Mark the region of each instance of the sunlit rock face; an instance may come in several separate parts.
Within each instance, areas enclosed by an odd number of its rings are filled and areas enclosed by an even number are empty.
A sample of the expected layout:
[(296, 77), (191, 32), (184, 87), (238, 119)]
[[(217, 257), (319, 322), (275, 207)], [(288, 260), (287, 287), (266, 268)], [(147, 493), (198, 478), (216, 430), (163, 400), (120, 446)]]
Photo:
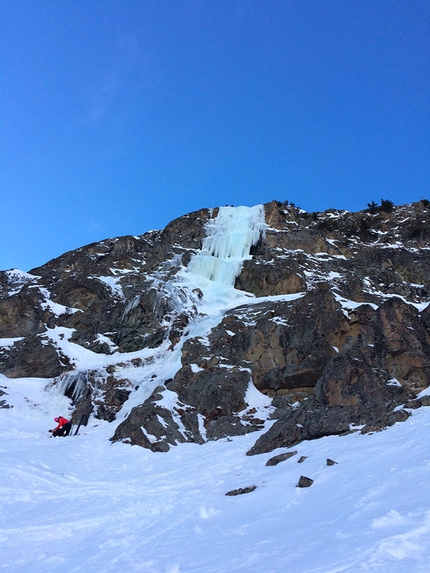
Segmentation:
[(406, 417), (402, 404), (426, 405), (421, 396), (430, 385), (430, 255), (430, 210), (426, 201), (382, 211), (305, 213), (289, 203), (272, 202), (263, 206), (202, 209), (174, 220), (164, 230), (100, 241), (65, 254), (28, 273), (16, 270), (0, 272), (0, 373), (10, 377), (44, 377), (73, 400), (78, 418), (83, 410), (112, 423), (114, 438), (163, 452), (180, 441), (201, 442), (261, 430), (268, 418), (277, 418), (270, 430), (259, 437), (251, 453), (257, 453), (324, 435), (349, 431), (353, 427), (368, 431), (382, 428)]

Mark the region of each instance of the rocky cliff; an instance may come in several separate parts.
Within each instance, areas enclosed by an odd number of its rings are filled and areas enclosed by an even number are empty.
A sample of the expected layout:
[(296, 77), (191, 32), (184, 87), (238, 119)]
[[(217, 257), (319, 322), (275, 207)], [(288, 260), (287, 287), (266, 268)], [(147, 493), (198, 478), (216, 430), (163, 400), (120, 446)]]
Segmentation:
[[(424, 201), (395, 208), (388, 202), (357, 213), (332, 210), (321, 213), (306, 213), (289, 204), (274, 201), (255, 210), (242, 211), (232, 208), (204, 209), (172, 221), (164, 230), (106, 240), (72, 251), (28, 273), (15, 270), (0, 272), (0, 372), (9, 378), (42, 377), (72, 398), (77, 419), (83, 410), (112, 423), (112, 438), (164, 452), (180, 441), (201, 442), (251, 432), (260, 431), (250, 455), (296, 444), (302, 440), (352, 431), (374, 431), (406, 419), (414, 408), (428, 404), (425, 390), (430, 386), (430, 204)], [(237, 233), (241, 233), (246, 249), (240, 254), (232, 253), (239, 242)], [(233, 227), (220, 225), (221, 217), (227, 214)]]

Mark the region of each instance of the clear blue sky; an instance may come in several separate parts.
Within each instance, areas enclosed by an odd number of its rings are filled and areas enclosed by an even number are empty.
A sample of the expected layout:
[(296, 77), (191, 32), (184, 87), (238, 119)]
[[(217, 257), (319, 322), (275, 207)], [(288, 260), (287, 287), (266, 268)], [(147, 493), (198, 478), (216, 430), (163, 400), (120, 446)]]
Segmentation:
[(396, 205), (430, 197), (430, 1), (424, 0), (0, 0), (0, 270), (15, 267), (27, 270), (67, 251), (104, 238), (159, 229), (177, 217), (203, 207), (257, 204), (286, 199), (309, 211), (337, 208), (360, 211), (372, 200), (391, 199)]

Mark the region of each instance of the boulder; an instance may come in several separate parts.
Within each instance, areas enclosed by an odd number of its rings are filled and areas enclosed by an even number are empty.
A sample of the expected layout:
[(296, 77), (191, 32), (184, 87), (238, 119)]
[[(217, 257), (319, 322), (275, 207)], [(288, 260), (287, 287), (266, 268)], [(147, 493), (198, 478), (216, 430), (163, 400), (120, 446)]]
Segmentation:
[(289, 459), (297, 454), (297, 451), (291, 451), (293, 452), (288, 452), (281, 454), (279, 454), (271, 458), (267, 461), (265, 465), (268, 466), (274, 466), (279, 464), (280, 463)]
[(236, 489), (230, 491), (225, 494), (227, 496), (235, 496), (253, 492), (257, 487), (258, 486), (252, 485), (254, 486), (248, 486), (244, 488), (240, 488)]
[(301, 488), (305, 488), (309, 487), (313, 484), (314, 480), (308, 477), (304, 476), (300, 476), (299, 481), (297, 485), (297, 487)]

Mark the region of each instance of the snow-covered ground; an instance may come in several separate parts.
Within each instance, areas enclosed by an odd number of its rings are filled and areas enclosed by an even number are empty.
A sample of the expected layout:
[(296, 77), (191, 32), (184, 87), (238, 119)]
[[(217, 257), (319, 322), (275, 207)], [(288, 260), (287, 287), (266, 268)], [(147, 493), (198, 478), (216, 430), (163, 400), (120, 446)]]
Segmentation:
[[(417, 409), (407, 421), (382, 432), (363, 436), (357, 433), (342, 437), (329, 437), (297, 445), (297, 455), (275, 466), (265, 466), (267, 459), (286, 450), (253, 457), (245, 456), (257, 434), (199, 445), (183, 443), (164, 454), (108, 441), (115, 428), (106, 422), (93, 421), (76, 436), (52, 439), (47, 430), (55, 425), (53, 416), (68, 413), (68, 399), (43, 390), (48, 380), (32, 379), (11, 380), (1, 377), (0, 386), (8, 392), (7, 400), (14, 408), (0, 410), (0, 514), (1, 570), (12, 572), (116, 572), (181, 573), (191, 572), (304, 573), (365, 572), (429, 573), (430, 564), (430, 408)], [(253, 492), (233, 497), (225, 495), (229, 490), (257, 485)], [(307, 490), (296, 487), (301, 474), (315, 480)], [(327, 457), (338, 462), (330, 467), (326, 463)], [(307, 456), (304, 462), (297, 463), (301, 456)]]

